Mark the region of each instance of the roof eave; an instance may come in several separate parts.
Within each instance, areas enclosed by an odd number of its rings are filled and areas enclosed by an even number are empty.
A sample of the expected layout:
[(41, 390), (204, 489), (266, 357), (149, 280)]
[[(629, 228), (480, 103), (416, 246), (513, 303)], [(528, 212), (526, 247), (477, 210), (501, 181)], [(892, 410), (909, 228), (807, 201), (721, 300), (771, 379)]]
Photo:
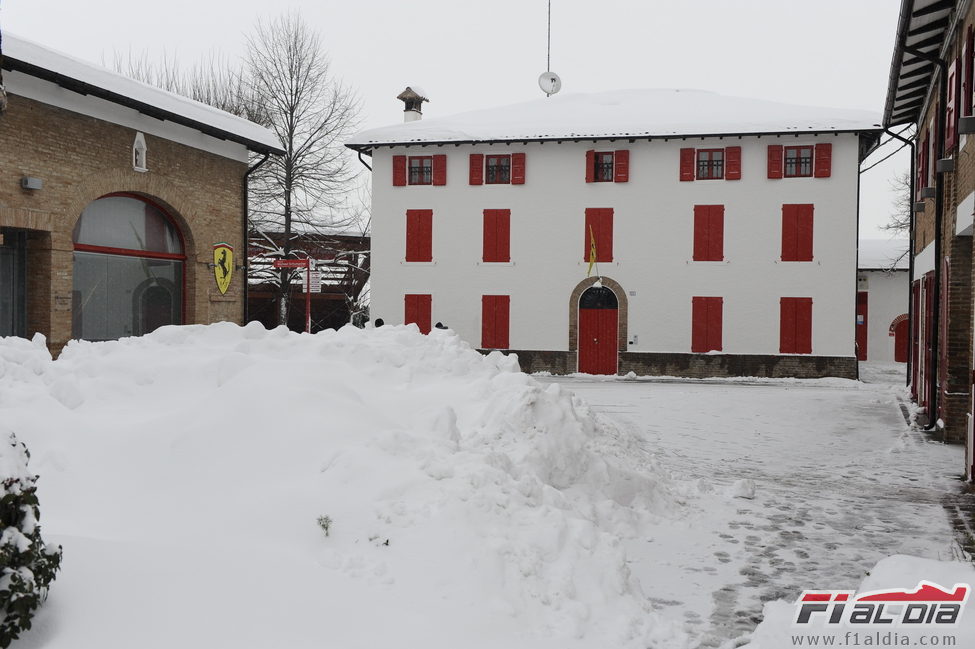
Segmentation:
[(263, 154), (283, 155), (285, 150), (192, 119), (131, 98), (59, 73), (12, 57), (4, 54), (2, 61), (2, 69), (20, 72), (58, 85), (68, 90), (84, 95), (88, 95), (127, 107), (159, 120), (168, 121), (188, 127), (215, 138), (240, 144), (252, 151)]
[(679, 140), (713, 138), (777, 137), (790, 136), (799, 137), (807, 135), (883, 133), (882, 127), (870, 127), (843, 129), (817, 129), (805, 131), (785, 131), (714, 133), (706, 133), (637, 135), (619, 134), (615, 135), (552, 137), (519, 137), (491, 139), (476, 139), (374, 142), (362, 143), (345, 143), (346, 148), (371, 155), (373, 149), (385, 147), (435, 146), (487, 144), (503, 144), (537, 142), (574, 142), (632, 140)]

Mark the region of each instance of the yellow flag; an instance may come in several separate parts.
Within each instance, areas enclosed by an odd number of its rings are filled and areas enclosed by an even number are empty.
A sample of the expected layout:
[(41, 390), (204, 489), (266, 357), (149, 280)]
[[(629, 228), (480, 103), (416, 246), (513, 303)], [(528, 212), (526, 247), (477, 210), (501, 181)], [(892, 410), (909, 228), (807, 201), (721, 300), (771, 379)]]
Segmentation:
[(590, 240), (589, 267), (588, 265), (587, 277), (591, 276), (592, 270), (597, 260), (597, 252), (596, 243), (591, 225), (589, 228)]

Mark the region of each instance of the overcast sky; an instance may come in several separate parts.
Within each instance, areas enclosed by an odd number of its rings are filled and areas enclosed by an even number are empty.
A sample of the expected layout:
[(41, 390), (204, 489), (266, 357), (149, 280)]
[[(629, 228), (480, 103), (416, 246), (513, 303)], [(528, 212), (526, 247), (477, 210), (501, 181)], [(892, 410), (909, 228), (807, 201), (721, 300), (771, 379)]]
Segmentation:
[[(242, 54), (244, 37), (258, 19), (295, 8), (322, 36), (336, 74), (355, 89), (363, 102), (362, 127), (375, 127), (402, 121), (402, 103), (394, 98), (407, 84), (421, 85), (432, 99), (423, 109), (426, 118), (542, 97), (536, 79), (546, 68), (546, 0), (495, 0), (477, 3), (454, 0), (284, 0), (274, 3), (261, 0), (0, 0), (0, 28), (97, 64), (111, 60), (115, 52), (149, 52), (151, 57), (174, 56), (187, 65), (213, 49), (232, 57)], [(563, 92), (586, 92), (621, 88), (680, 87), (801, 104), (875, 110), (879, 121), (884, 107), (899, 0), (590, 0), (552, 0), (551, 68), (563, 78)], [(887, 237), (875, 228), (886, 222), (892, 209), (889, 180), (910, 166), (906, 149), (862, 176), (861, 237)], [(890, 146), (874, 155), (876, 160), (894, 149)]]

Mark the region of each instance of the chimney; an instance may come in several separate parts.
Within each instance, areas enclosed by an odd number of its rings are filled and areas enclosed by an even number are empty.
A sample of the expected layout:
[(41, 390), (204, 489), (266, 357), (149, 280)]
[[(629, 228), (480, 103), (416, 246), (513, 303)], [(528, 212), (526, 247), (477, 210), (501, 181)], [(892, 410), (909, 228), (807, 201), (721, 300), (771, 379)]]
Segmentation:
[(404, 122), (410, 122), (422, 119), (422, 103), (429, 100), (423, 90), (417, 86), (408, 86), (403, 92), (398, 95), (397, 99), (403, 101), (405, 105), (404, 112)]

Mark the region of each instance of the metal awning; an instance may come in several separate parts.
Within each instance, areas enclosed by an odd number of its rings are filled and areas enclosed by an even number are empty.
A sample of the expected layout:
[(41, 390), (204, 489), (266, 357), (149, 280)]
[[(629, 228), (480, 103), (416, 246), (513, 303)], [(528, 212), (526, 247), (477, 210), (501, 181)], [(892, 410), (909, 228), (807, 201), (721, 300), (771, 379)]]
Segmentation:
[(957, 6), (968, 4), (968, 0), (902, 0), (884, 114), (884, 125), (888, 127), (903, 124), (916, 123), (924, 106), (936, 68), (933, 63), (908, 52), (907, 49), (915, 49), (929, 55), (939, 55), (943, 49), (948, 32), (952, 26)]

